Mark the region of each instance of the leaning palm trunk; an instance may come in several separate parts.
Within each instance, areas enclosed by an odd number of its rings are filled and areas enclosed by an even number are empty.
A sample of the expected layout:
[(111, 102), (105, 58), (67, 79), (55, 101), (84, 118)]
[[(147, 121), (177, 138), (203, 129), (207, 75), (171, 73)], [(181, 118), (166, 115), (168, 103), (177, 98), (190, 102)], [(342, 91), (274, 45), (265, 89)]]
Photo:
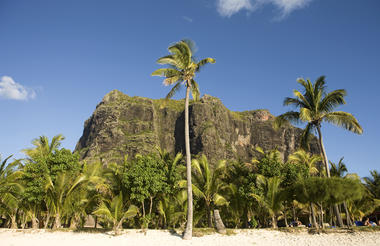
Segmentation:
[(317, 232), (319, 232), (319, 227), (317, 222), (316, 219), (314, 207), (312, 202), (311, 201), (310, 205), (312, 217), (312, 226), (315, 227)]
[(222, 220), (218, 209), (214, 209), (214, 214), (215, 226), (217, 230), (217, 232), (222, 234), (226, 234), (226, 230), (224, 224)]
[(277, 225), (277, 218), (275, 214), (273, 214), (272, 217), (272, 228), (278, 228)]
[(193, 196), (192, 191), (191, 168), (191, 157), (190, 150), (189, 127), (189, 101), (190, 85), (189, 81), (186, 81), (186, 86), (185, 109), (185, 141), (186, 159), (186, 163), (187, 185), (187, 198), (188, 202), (187, 213), (187, 217), (186, 230), (185, 228), (183, 239), (188, 240), (192, 238), (193, 216)]
[[(328, 178), (330, 178), (330, 172), (329, 168), (327, 155), (324, 147), (322, 137), (322, 133), (319, 125), (318, 124), (317, 128), (319, 136), (319, 143), (322, 154), (324, 165), (325, 163), (325, 167), (326, 173)], [(343, 227), (343, 222), (341, 216), (339, 212), (338, 205), (336, 204), (334, 205), (333, 205), (336, 218), (337, 218), (337, 224), (339, 227)]]
[(350, 215), (348, 210), (346, 202), (344, 201), (343, 203), (346, 214), (346, 222), (348, 227), (350, 228), (352, 224), (350, 219)]
[(48, 229), (47, 228), (49, 224), (50, 216), (51, 218), (50, 212), (48, 212), (47, 217), (44, 224), (44, 229)]

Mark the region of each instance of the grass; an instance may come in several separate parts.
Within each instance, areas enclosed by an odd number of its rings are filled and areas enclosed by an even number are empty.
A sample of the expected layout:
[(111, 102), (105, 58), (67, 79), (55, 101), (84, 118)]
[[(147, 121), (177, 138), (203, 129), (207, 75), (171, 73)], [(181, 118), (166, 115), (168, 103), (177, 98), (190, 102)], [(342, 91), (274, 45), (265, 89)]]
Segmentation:
[(168, 99), (170, 100), (162, 99), (153, 99), (153, 103), (156, 108), (160, 109), (164, 108), (168, 108), (173, 110), (177, 112), (181, 112), (184, 111), (185, 105), (184, 100), (178, 100)]

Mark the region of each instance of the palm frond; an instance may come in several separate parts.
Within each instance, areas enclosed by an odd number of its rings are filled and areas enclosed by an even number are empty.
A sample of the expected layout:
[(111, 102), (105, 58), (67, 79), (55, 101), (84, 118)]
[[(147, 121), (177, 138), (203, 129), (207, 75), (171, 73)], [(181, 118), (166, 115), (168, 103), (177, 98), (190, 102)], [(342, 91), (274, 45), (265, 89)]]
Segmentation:
[(301, 122), (300, 117), (300, 113), (295, 111), (290, 111), (276, 117), (274, 122), (273, 125), (275, 129), (277, 129), (283, 126), (287, 123), (290, 122), (295, 124), (299, 124)]
[(341, 127), (350, 131), (357, 134), (362, 134), (363, 130), (362, 128), (355, 117), (351, 114), (346, 112), (340, 111), (334, 111), (336, 112), (331, 112), (325, 115), (324, 114), (323, 120), (324, 120), (337, 126)]
[(123, 217), (126, 219), (131, 218), (137, 215), (137, 214), (139, 210), (135, 205), (130, 205), (128, 209), (124, 214)]
[(166, 96), (166, 99), (169, 99), (173, 97), (181, 88), (181, 82), (177, 82), (169, 92)]
[(194, 101), (198, 101), (200, 97), (200, 94), (199, 87), (195, 80), (193, 79), (190, 80), (191, 90), (192, 96), (194, 100)]
[(346, 95), (346, 91), (343, 89), (338, 89), (340, 90), (335, 90), (331, 92), (328, 93), (321, 101), (318, 108), (319, 111), (327, 113), (332, 111), (335, 107), (342, 105), (346, 103), (344, 99), (344, 98)]
[(162, 69), (158, 69), (154, 71), (151, 75), (152, 76), (168, 77), (179, 76), (181, 75), (181, 72), (175, 69), (171, 68), (160, 68)]

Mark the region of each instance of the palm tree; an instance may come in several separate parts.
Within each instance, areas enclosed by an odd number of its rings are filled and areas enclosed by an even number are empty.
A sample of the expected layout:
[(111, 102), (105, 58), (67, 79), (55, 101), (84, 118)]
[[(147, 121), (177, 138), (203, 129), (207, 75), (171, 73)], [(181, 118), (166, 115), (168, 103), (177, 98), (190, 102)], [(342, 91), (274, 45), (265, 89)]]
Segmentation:
[(367, 177), (363, 178), (364, 182), (365, 182), (368, 189), (375, 198), (380, 199), (380, 173), (376, 170), (371, 170), (370, 173), (372, 177)]
[(261, 206), (267, 210), (272, 219), (272, 227), (277, 229), (277, 217), (279, 212), (282, 208), (282, 201), (283, 203), (285, 193), (283, 191), (280, 186), (282, 181), (280, 177), (274, 176), (276, 177), (267, 178), (262, 175), (257, 175), (256, 184), (259, 189), (260, 189), (261, 193), (259, 194), (252, 193), (251, 196), (256, 199)]
[(22, 175), (22, 171), (18, 170), (17, 169), (20, 163), (18, 159), (8, 164), (7, 165), (7, 161), (12, 157), (12, 155), (4, 159), (1, 163), (1, 157), (0, 160), (1, 164), (0, 165), (0, 209), (4, 210), (11, 220), (11, 228), (17, 228), (16, 217), (17, 210), (19, 206), (19, 194), (23, 191), (23, 187), (19, 180)]
[(330, 172), (331, 176), (339, 177), (343, 177), (346, 172), (348, 171), (346, 166), (343, 162), (344, 157), (343, 157), (339, 160), (338, 164), (336, 164), (330, 161), (329, 162), (331, 166)]
[(317, 163), (321, 161), (322, 159), (320, 155), (313, 155), (301, 149), (302, 150), (299, 150), (290, 155), (289, 156), (288, 160), (290, 163), (301, 164), (306, 166), (308, 171), (308, 174), (312, 176), (314, 176), (318, 174)]
[[(293, 90), (294, 98), (285, 98), (284, 105), (290, 105), (299, 108), (299, 112), (295, 111), (289, 111), (277, 117), (274, 123), (275, 128), (281, 127), (285, 123), (289, 121), (295, 123), (306, 122), (307, 124), (303, 132), (301, 140), (302, 145), (306, 147), (312, 131), (317, 129), (319, 144), (327, 176), (330, 177), (330, 172), (327, 155), (323, 144), (321, 126), (322, 122), (327, 122), (348, 130), (357, 134), (362, 134), (363, 130), (355, 117), (349, 113), (341, 111), (334, 111), (335, 108), (346, 103), (344, 99), (346, 92), (343, 88), (326, 93), (325, 78), (323, 75), (316, 80), (314, 84), (309, 80), (305, 81), (302, 77), (296, 81), (304, 87), (304, 94), (297, 90)], [(343, 226), (338, 209), (337, 205), (334, 206), (336, 215), (338, 219), (339, 226)]]
[(112, 198), (112, 200), (108, 200), (106, 199), (99, 204), (98, 208), (92, 213), (98, 216), (102, 216), (108, 221), (110, 221), (113, 225), (113, 230), (117, 233), (122, 225), (123, 221), (130, 218), (134, 217), (138, 213), (138, 209), (136, 206), (132, 205), (129, 206), (128, 209), (124, 202), (122, 193), (120, 193), (120, 194)]
[(219, 161), (215, 168), (211, 168), (208, 161), (206, 156), (203, 154), (199, 160), (195, 159), (193, 160), (192, 165), (194, 169), (193, 177), (194, 181), (193, 189), (196, 196), (201, 198), (205, 202), (206, 208), (206, 214), (208, 222), (208, 226), (212, 228), (212, 212), (214, 212), (215, 224), (219, 232), (224, 233), (225, 229), (223, 223), (220, 218), (219, 211), (217, 208), (219, 206), (227, 205), (228, 203), (225, 197), (221, 194), (222, 190), (227, 188), (227, 186), (222, 179), (224, 174), (226, 170), (226, 160)]
[(194, 79), (195, 73), (200, 71), (200, 68), (208, 63), (215, 63), (214, 58), (205, 58), (198, 62), (197, 62), (193, 56), (194, 50), (193, 51), (194, 43), (189, 40), (182, 40), (168, 47), (170, 55), (165, 56), (158, 59), (156, 63), (170, 65), (166, 68), (158, 69), (152, 73), (152, 76), (158, 76), (165, 77), (164, 81), (164, 85), (174, 85), (166, 97), (168, 99), (174, 96), (175, 93), (180, 89), (182, 84), (184, 84), (186, 88), (185, 105), (185, 143), (187, 175), (188, 210), (187, 213), (187, 223), (183, 238), (188, 239), (192, 238), (193, 207), (191, 176), (191, 158), (189, 132), (189, 95), (191, 90), (194, 101), (198, 99), (200, 94), (197, 82)]
[[(318, 174), (317, 163), (321, 161), (322, 161), (322, 157), (319, 155), (313, 155), (309, 153), (302, 149), (300, 149), (289, 156), (289, 162), (292, 163), (301, 164), (306, 166), (308, 171), (309, 176), (315, 176)], [(313, 224), (315, 227), (317, 224), (315, 218), (313, 203), (311, 201), (310, 206), (310, 210), (312, 214)], [(323, 227), (323, 215), (322, 202), (320, 203), (321, 217), (321, 223)]]
[(55, 214), (55, 220), (53, 228), (61, 228), (61, 222), (62, 214), (64, 211), (66, 200), (70, 198), (73, 194), (72, 193), (77, 190), (81, 183), (85, 182), (87, 178), (85, 174), (81, 174), (76, 178), (68, 173), (64, 172), (58, 173), (58, 175), (54, 183), (49, 175), (47, 178), (47, 182), (45, 188), (47, 192), (47, 203), (51, 205), (51, 209)]
[(32, 143), (35, 147), (33, 148), (24, 149), (23, 152), (28, 156), (31, 158), (38, 156), (42, 157), (46, 157), (53, 152), (58, 149), (61, 144), (61, 141), (65, 139), (65, 138), (62, 134), (58, 134), (52, 138), (51, 142), (49, 144), (49, 140), (48, 137), (44, 136), (40, 136), (40, 137), (33, 140)]

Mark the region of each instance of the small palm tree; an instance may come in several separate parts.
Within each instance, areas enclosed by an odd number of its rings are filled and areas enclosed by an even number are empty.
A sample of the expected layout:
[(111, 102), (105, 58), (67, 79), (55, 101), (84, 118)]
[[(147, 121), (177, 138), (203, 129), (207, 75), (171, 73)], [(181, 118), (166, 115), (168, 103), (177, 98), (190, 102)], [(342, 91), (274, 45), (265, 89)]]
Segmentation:
[(158, 59), (156, 63), (169, 65), (169, 67), (156, 70), (152, 74), (152, 76), (158, 76), (165, 77), (164, 81), (164, 85), (168, 86), (170, 85), (174, 85), (166, 97), (168, 99), (175, 95), (184, 83), (186, 88), (185, 105), (185, 141), (187, 176), (188, 207), (187, 216), (187, 224), (183, 239), (192, 239), (193, 208), (191, 177), (191, 158), (189, 132), (189, 95), (191, 91), (194, 100), (198, 99), (200, 94), (198, 85), (194, 78), (196, 73), (200, 71), (200, 68), (209, 63), (215, 63), (214, 58), (206, 58), (198, 62), (194, 59), (193, 52), (194, 43), (189, 40), (182, 40), (168, 47), (170, 55), (165, 56)]
[(284, 199), (284, 193), (280, 186), (282, 181), (280, 177), (274, 176), (276, 177), (267, 178), (262, 175), (257, 175), (256, 184), (260, 190), (260, 194), (251, 193), (251, 196), (258, 201), (261, 206), (267, 210), (272, 219), (272, 227), (277, 229), (277, 217), (282, 208), (282, 203)]
[(46, 186), (45, 188), (47, 192), (47, 203), (50, 204), (50, 208), (55, 214), (55, 219), (53, 228), (60, 228), (61, 224), (62, 214), (63, 214), (66, 201), (68, 199), (73, 195), (72, 193), (77, 190), (81, 183), (86, 182), (86, 175), (82, 174), (75, 178), (71, 175), (65, 172), (61, 172), (63, 173), (59, 173), (54, 183), (49, 175), (48, 175)]
[(132, 205), (129, 206), (128, 209), (123, 199), (123, 196), (121, 192), (120, 194), (112, 198), (112, 200), (107, 200), (102, 201), (98, 207), (98, 208), (92, 213), (98, 216), (102, 216), (105, 220), (111, 222), (113, 225), (113, 229), (117, 234), (121, 227), (124, 220), (131, 218), (137, 215), (138, 211), (138, 209), (136, 206)]
[(301, 164), (306, 166), (308, 170), (308, 174), (312, 176), (314, 176), (318, 174), (317, 163), (321, 161), (322, 159), (320, 155), (313, 155), (301, 149), (302, 150), (299, 150), (290, 155), (289, 156), (288, 161), (291, 163)]
[(343, 162), (344, 157), (343, 157), (339, 160), (338, 164), (332, 163), (334, 162), (329, 161), (331, 167), (330, 172), (331, 176), (336, 177), (343, 177), (346, 172), (348, 171), (346, 166)]
[(194, 159), (192, 165), (194, 170), (193, 175), (194, 184), (193, 187), (194, 194), (204, 200), (206, 207), (206, 214), (208, 222), (208, 226), (212, 228), (212, 212), (214, 212), (216, 226), (219, 232), (224, 233), (225, 229), (223, 223), (219, 225), (216, 223), (220, 220), (219, 211), (217, 208), (219, 206), (227, 205), (228, 203), (226, 199), (222, 194), (223, 190), (227, 189), (227, 185), (222, 180), (224, 174), (226, 170), (226, 161), (224, 160), (219, 161), (215, 168), (211, 168), (206, 156), (203, 154), (199, 160)]
[[(335, 108), (346, 103), (344, 99), (346, 92), (343, 88), (326, 93), (325, 78), (323, 75), (316, 80), (314, 84), (308, 80), (306, 82), (303, 78), (297, 79), (298, 83), (302, 85), (304, 89), (304, 94), (297, 90), (293, 90), (294, 98), (285, 98), (284, 105), (290, 105), (299, 108), (299, 112), (295, 111), (289, 111), (277, 117), (274, 123), (275, 128), (277, 128), (289, 121), (295, 123), (306, 122), (307, 124), (303, 132), (301, 140), (301, 145), (306, 148), (312, 131), (317, 129), (319, 146), (320, 148), (327, 177), (330, 177), (330, 172), (327, 155), (323, 143), (321, 127), (322, 122), (328, 122), (358, 134), (362, 134), (363, 130), (355, 117), (349, 113), (341, 111), (334, 111)], [(336, 204), (334, 208), (336, 216), (338, 220), (338, 226), (344, 226)]]
[(58, 149), (61, 144), (61, 143), (65, 138), (62, 134), (58, 134), (52, 138), (51, 142), (49, 144), (49, 140), (48, 137), (44, 136), (40, 136), (40, 137), (33, 140), (32, 143), (35, 147), (33, 148), (24, 149), (23, 152), (28, 156), (31, 158), (38, 156), (42, 157), (46, 157)]

